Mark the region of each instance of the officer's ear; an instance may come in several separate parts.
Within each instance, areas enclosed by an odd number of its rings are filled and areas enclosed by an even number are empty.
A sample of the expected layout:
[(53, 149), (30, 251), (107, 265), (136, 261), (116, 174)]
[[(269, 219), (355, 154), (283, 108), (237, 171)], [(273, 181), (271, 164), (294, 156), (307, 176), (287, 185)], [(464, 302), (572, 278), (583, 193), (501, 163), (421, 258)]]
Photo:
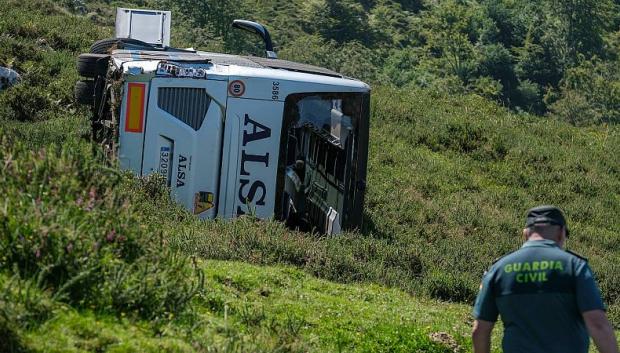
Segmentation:
[(560, 238), (565, 241), (567, 238), (568, 240), (568, 231), (566, 227), (565, 226), (561, 226), (560, 229), (559, 234), (560, 232)]
[(523, 231), (523, 235), (526, 241), (529, 239), (530, 232), (528, 228), (524, 228)]

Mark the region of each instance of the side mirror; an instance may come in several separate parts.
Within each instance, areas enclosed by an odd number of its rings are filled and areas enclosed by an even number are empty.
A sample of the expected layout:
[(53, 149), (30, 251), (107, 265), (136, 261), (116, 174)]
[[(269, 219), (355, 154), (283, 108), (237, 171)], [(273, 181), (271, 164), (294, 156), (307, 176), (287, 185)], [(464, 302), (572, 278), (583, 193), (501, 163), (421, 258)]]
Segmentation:
[(265, 49), (267, 58), (273, 59), (277, 59), (277, 54), (274, 52), (271, 37), (267, 29), (262, 25), (258, 23), (246, 20), (240, 20), (238, 19), (233, 21), (232, 27), (250, 32), (255, 34), (261, 37), (265, 45)]

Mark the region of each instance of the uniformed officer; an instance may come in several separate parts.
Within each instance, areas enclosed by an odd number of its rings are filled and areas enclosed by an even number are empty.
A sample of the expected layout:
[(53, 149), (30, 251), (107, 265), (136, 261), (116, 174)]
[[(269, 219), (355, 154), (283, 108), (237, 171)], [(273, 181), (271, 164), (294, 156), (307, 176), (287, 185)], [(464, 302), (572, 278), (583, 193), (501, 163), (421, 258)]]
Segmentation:
[(541, 206), (530, 209), (527, 214), (526, 227), (523, 232), (526, 241), (522, 248), (498, 260), (485, 275), (473, 311), (475, 319), (472, 335), (475, 353), (486, 353), (490, 351), (491, 333), (499, 314), (504, 324), (503, 351), (507, 353), (587, 353), (589, 346), (589, 333), (601, 353), (618, 353), (618, 347), (613, 329), (606, 316), (600, 293), (586, 259), (563, 249), (569, 234), (565, 218), (559, 208), (552, 206)]

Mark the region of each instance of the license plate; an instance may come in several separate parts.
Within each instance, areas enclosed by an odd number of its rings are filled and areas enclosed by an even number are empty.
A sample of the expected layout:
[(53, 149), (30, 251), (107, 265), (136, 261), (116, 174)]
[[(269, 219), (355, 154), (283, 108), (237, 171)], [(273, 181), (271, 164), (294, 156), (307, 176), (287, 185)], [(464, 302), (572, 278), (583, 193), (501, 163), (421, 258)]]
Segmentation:
[(170, 153), (170, 148), (166, 146), (160, 148), (160, 154), (158, 170), (159, 173), (166, 178), (167, 184), (169, 183), (169, 175), (171, 158)]

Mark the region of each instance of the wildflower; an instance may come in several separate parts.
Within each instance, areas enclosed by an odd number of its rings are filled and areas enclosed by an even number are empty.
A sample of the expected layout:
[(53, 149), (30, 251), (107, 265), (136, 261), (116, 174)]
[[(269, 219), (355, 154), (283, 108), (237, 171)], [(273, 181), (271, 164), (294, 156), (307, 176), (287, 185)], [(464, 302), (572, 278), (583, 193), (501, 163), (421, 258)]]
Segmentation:
[(107, 235), (106, 237), (106, 241), (109, 242), (113, 242), (115, 240), (116, 236), (116, 232), (115, 230), (111, 230)]
[(92, 186), (89, 192), (89, 199), (88, 204), (86, 208), (86, 211), (92, 211), (93, 207), (94, 208), (96, 197), (96, 189), (93, 187)]

